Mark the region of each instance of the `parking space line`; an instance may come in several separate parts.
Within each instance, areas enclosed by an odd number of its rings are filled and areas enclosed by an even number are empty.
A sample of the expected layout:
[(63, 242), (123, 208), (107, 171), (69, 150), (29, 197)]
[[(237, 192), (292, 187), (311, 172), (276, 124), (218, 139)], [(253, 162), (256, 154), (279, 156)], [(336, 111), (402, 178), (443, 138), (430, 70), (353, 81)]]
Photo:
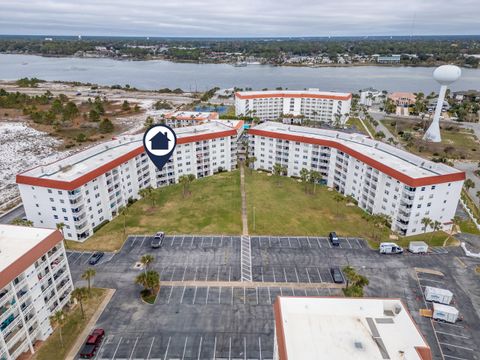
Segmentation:
[(172, 248), (175, 240), (175, 234), (172, 238), (171, 245)]
[(273, 278), (274, 282), (276, 282), (276, 278), (275, 273), (273, 266), (272, 265)]
[(112, 358), (112, 360), (115, 359), (115, 356), (121, 343), (123, 339), (123, 337), (121, 337), (117, 345), (113, 355)]
[(285, 282), (289, 283), (288, 282), (288, 281), (285, 268), (283, 268), (284, 278), (285, 276)]
[(295, 292), (294, 288), (291, 289), (294, 297), (295, 295), (296, 297)]
[(289, 247), (292, 248), (292, 245), (289, 237), (288, 236)]
[(184, 347), (182, 356), (182, 360), (184, 360), (185, 355), (186, 351), (186, 348), (188, 340), (188, 336), (186, 336), (185, 343), (184, 342)]
[(457, 345), (454, 345), (452, 344), (439, 342), (439, 344), (447, 346), (450, 346), (462, 349), (469, 351), (472, 351), (473, 353), (474, 350), (470, 348), (465, 347)]
[(231, 279), (231, 266), (229, 266), (229, 273), (228, 280), (230, 283)]
[(280, 286), (280, 291), (282, 297), (283, 295), (283, 291), (281, 287)]
[(206, 275), (205, 280), (206, 282), (208, 279), (208, 277), (209, 265), (207, 265)]
[(170, 302), (170, 300), (173, 290), (174, 287), (172, 285), (171, 289), (167, 302), (168, 305)]
[(131, 360), (133, 356), (138, 340), (138, 337), (136, 337), (135, 343), (134, 343), (132, 351), (129, 358)]
[(169, 346), (171, 341), (171, 337), (169, 337), (169, 338), (166, 349), (164, 357), (164, 360), (168, 359), (167, 358), (168, 350), (169, 350)]
[(352, 249), (352, 246), (348, 238), (346, 238), (348, 245), (349, 243), (350, 249)]
[(151, 357), (150, 356), (153, 346), (155, 338), (154, 336), (152, 339), (152, 340), (148, 353), (146, 358), (147, 360)]
[(229, 337), (229, 360), (231, 360), (231, 346), (232, 344), (231, 337)]
[(259, 287), (254, 288), (256, 289), (256, 296), (257, 306), (259, 303), (258, 288)]
[(460, 335), (449, 333), (444, 332), (436, 330), (435, 331), (439, 334), (441, 334), (449, 336), (462, 338), (467, 339), (469, 339), (469, 337), (467, 336)]
[(173, 269), (170, 281), (174, 280), (173, 279), (173, 278), (175, 271), (176, 267), (174, 265)]
[(312, 247), (310, 241), (308, 237), (306, 237), (308, 245), (309, 245), (309, 249), (310, 248)]
[(190, 248), (194, 247), (193, 246), (194, 236), (192, 236), (191, 241)]
[(296, 267), (294, 267), (296, 277), (297, 281), (297, 283), (301, 282), (299, 280), (298, 273)]
[(196, 278), (198, 267), (195, 267), (194, 281), (196, 281)]
[(98, 357), (105, 344), (106, 344), (109, 338), (110, 338), (114, 339), (113, 338), (115, 337), (110, 335), (106, 337), (108, 338), (102, 341), (100, 346), (98, 350), (95, 355), (94, 360), (96, 360)]
[(200, 360), (201, 353), (202, 347), (203, 336), (202, 338), (201, 336), (200, 341), (198, 353), (198, 357), (197, 360)]
[(219, 272), (220, 266), (217, 266), (217, 283), (219, 280)]
[(219, 287), (218, 304), (219, 303), (220, 305), (221, 301), (221, 297), (222, 287)]
[(470, 360), (468, 359), (459, 357), (448, 355), (444, 355), (444, 357), (446, 357), (459, 360)]
[(183, 274), (182, 279), (182, 283), (184, 280), (185, 276), (187, 267), (185, 265)]
[(263, 266), (262, 267), (261, 265), (261, 277), (263, 283), (264, 281)]
[(198, 287), (196, 285), (195, 288), (193, 300), (193, 303), (191, 304), (195, 304), (195, 301)]
[(231, 287), (231, 304), (233, 307), (234, 292), (233, 287)]
[(148, 237), (146, 236), (144, 236), (141, 242), (140, 247), (142, 247), (146, 238)]
[(263, 360), (262, 356), (262, 352), (261, 339), (262, 338), (258, 337), (259, 351), (259, 360)]
[(268, 289), (269, 304), (271, 304), (271, 294), (269, 286), (267, 289)]
[(317, 243), (320, 249), (321, 248), (322, 248), (319, 238), (316, 238)]
[(207, 290), (205, 304), (207, 304), (208, 303), (209, 289), (211, 287), (207, 286)]
[(444, 325), (460, 328), (462, 328), (463, 330), (464, 327), (460, 325), (447, 323), (445, 322), (439, 321), (432, 319), (433, 323), (439, 324), (443, 326)]
[(362, 246), (358, 240), (359, 239), (355, 239), (355, 241), (356, 241), (358, 246), (360, 247), (358, 248), (362, 248)]
[(439, 283), (444, 283), (444, 281), (434, 280), (433, 279), (421, 278), (419, 276), (419, 279), (418, 277), (419, 281), (425, 281)]
[(322, 278), (319, 271), (318, 267), (316, 268), (317, 270), (318, 275), (321, 283), (322, 282), (323, 282)]
[(181, 304), (183, 304), (184, 295), (185, 293), (186, 288), (184, 285), (184, 287), (181, 298)]
[(84, 265), (88, 264), (88, 263), (90, 259), (93, 255), (93, 254), (93, 253), (89, 255), (91, 256), (88, 256), (87, 260), (83, 263)]
[(246, 339), (247, 338), (243, 337), (244, 349), (244, 360), (247, 360), (246, 345)]
[(204, 237), (202, 237), (201, 245), (199, 246), (203, 247)]
[(137, 238), (138, 237), (133, 237), (133, 241), (131, 242), (130, 247), (133, 248), (136, 242)]
[(215, 335), (214, 343), (213, 356), (213, 360), (216, 360), (216, 351), (217, 339)]
[(309, 275), (308, 268), (305, 268), (307, 274), (308, 282), (311, 283), (311, 280)]
[(315, 289), (317, 293), (317, 295), (320, 295), (319, 289), (317, 288), (315, 288)]
[(244, 292), (244, 297), (243, 295), (244, 305), (246, 302), (246, 287), (243, 288)]

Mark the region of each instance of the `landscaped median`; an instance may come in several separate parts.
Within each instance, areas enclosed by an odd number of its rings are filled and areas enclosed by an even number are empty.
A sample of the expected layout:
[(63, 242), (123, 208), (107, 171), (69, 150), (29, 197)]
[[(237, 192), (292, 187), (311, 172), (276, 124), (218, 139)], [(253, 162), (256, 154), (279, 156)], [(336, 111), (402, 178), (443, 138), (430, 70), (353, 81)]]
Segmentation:
[[(62, 360), (68, 358), (74, 347), (77, 343), (83, 341), (86, 335), (82, 337), (84, 330), (89, 331), (88, 325), (91, 323), (92, 317), (94, 320), (92, 326), (96, 321), (95, 317), (98, 318), (98, 311), (100, 306), (106, 301), (109, 294), (109, 289), (92, 288), (90, 297), (86, 298), (83, 302), (84, 317), (82, 317), (82, 312), (80, 306), (73, 307), (70, 311), (64, 313), (63, 320), (63, 324), (57, 324), (55, 331), (52, 334), (39, 348), (33, 356), (33, 360)], [(70, 357), (72, 358), (79, 349)], [(60, 325), (61, 327), (61, 338), (60, 335)]]

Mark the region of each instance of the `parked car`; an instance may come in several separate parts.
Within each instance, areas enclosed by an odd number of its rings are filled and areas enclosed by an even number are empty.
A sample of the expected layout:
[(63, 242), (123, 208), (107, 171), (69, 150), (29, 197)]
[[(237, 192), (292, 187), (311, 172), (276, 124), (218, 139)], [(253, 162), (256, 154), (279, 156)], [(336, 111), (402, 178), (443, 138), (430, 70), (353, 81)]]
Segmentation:
[(380, 246), (379, 250), (380, 254), (399, 254), (403, 253), (403, 248), (399, 246), (395, 243), (391, 243), (383, 242), (385, 243), (381, 243)]
[(330, 232), (329, 235), (329, 240), (332, 246), (339, 246), (340, 244), (339, 239), (336, 233), (337, 232)]
[(90, 258), (89, 260), (89, 264), (92, 265), (96, 265), (104, 255), (104, 252), (94, 252)]
[(89, 359), (94, 357), (98, 348), (100, 345), (105, 333), (103, 329), (95, 329), (88, 337), (85, 343), (80, 352), (80, 358)]
[(331, 275), (334, 282), (335, 283), (344, 283), (344, 277), (342, 272), (339, 267), (334, 267), (330, 269)]
[(164, 232), (157, 232), (151, 241), (151, 248), (159, 248), (162, 246), (165, 235)]

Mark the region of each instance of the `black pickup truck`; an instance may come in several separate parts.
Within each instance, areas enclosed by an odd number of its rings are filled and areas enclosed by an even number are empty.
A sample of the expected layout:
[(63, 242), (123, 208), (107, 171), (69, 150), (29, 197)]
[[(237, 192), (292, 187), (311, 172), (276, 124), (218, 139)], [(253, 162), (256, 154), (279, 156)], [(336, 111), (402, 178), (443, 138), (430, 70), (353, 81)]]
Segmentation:
[(105, 333), (103, 329), (95, 329), (88, 337), (86, 342), (80, 352), (80, 358), (85, 359), (89, 359), (94, 357), (98, 348), (100, 345)]

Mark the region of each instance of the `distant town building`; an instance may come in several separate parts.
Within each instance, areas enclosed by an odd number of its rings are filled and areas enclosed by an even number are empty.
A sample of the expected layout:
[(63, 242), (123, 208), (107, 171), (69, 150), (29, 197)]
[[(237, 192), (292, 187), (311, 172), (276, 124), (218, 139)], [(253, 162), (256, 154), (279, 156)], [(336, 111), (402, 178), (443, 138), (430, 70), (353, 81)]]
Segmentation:
[(256, 116), (263, 120), (279, 120), (286, 114), (293, 116), (303, 115), (306, 119), (331, 123), (339, 122), (344, 124), (350, 111), (352, 93), (323, 92), (315, 89), (301, 91), (282, 90), (260, 91), (244, 91), (235, 93), (235, 111), (237, 116)]
[(0, 359), (17, 359), (24, 353), (34, 353), (34, 347), (37, 342), (46, 340), (53, 331), (49, 317), (61, 309), (69, 302), (73, 284), (63, 243), (63, 237), (60, 231), (40, 228), (5, 225), (0, 225)]
[(282, 124), (277, 122), (266, 122), (249, 129), (249, 154), (255, 157), (254, 168), (272, 172), (275, 163), (286, 167), (288, 176), (300, 177), (301, 169), (318, 171), (329, 186), (344, 195), (349, 195), (358, 201), (358, 206), (370, 214), (384, 214), (391, 218), (391, 229), (402, 235), (413, 235), (433, 230), (429, 227), (425, 229), (420, 220), (425, 217), (440, 222), (443, 229), (450, 229), (457, 206), (465, 177), (465, 173), (441, 163), (433, 162), (387, 144), (356, 133), (352, 134), (336, 131)]
[(416, 98), (415, 94), (414, 93), (406, 92), (394, 92), (390, 94), (389, 93), (388, 97), (396, 106), (396, 115), (403, 116), (408, 116), (409, 114), (409, 106), (415, 104)]
[(382, 92), (378, 90), (371, 88), (367, 88), (369, 89), (364, 89), (360, 91), (360, 99), (359, 103), (366, 106), (370, 107), (375, 103), (376, 103), (378, 98), (382, 95)]
[(163, 120), (166, 125), (173, 127), (181, 127), (185, 126), (198, 125), (205, 122), (212, 120), (218, 120), (220, 115), (216, 112), (205, 112), (183, 111), (175, 111), (162, 115)]
[(386, 56), (374, 55), (374, 59), (375, 58), (377, 63), (382, 64), (396, 64), (400, 63), (401, 57), (401, 55), (394, 55)]
[(407, 308), (400, 299), (320, 297), (277, 297), (274, 306), (274, 313), (275, 323), (273, 360), (300, 359), (323, 359), (338, 360), (342, 359), (369, 360), (402, 359), (417, 360), (432, 360), (432, 351), (409, 312)]
[(480, 91), (474, 90), (468, 90), (466, 91), (461, 91), (455, 92), (454, 91), (453, 96), (456, 101), (458, 101), (462, 102), (466, 100), (474, 102), (480, 102)]
[(17, 182), (27, 217), (37, 227), (55, 228), (57, 223), (64, 222), (64, 237), (70, 240), (82, 241), (88, 238), (94, 233), (95, 229), (116, 216), (119, 208), (125, 206), (129, 200), (139, 198), (139, 190), (150, 186), (156, 188), (176, 183), (182, 175), (192, 174), (197, 178), (209, 176), (220, 171), (229, 171), (237, 167), (237, 141), (243, 130), (243, 121), (213, 120), (200, 125), (185, 127), (176, 129), (177, 145), (171, 158), (160, 172), (148, 158), (143, 147), (143, 134), (119, 137), (113, 140), (92, 147), (66, 158), (47, 165), (37, 167), (17, 175)]
[[(438, 98), (433, 98), (435, 99), (430, 99), (427, 104), (427, 110), (430, 112), (436, 111), (435, 110), (437, 104)], [(450, 106), (447, 100), (444, 100), (442, 106), (442, 112), (448, 111), (450, 108)]]

